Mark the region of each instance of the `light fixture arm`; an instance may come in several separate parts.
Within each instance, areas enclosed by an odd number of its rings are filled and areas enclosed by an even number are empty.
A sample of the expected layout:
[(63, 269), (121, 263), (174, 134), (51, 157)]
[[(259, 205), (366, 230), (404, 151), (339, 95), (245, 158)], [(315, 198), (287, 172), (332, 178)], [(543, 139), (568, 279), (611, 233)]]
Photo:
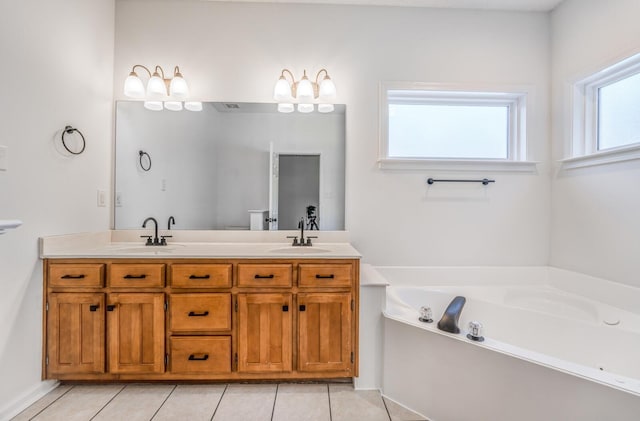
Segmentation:
[(323, 71), (326, 79), (330, 79), (328, 72), (326, 69), (322, 68), (322, 69), (318, 71), (316, 75), (315, 80), (316, 85), (320, 85), (318, 84), (322, 81), (319, 82), (320, 75), (321, 75)]
[(131, 74), (132, 73), (136, 74), (135, 73), (136, 68), (143, 68), (148, 74), (150, 78), (152, 75), (150, 71), (146, 66), (138, 64), (134, 65), (132, 68)]

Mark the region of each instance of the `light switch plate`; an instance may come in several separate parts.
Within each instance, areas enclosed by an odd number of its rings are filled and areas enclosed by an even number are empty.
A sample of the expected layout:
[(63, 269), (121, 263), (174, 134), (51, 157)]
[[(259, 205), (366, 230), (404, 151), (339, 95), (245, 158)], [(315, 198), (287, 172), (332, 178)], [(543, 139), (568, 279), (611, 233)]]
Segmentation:
[(8, 158), (7, 156), (8, 152), (8, 147), (6, 146), (0, 145), (0, 171), (5, 171), (7, 170), (8, 162)]
[(98, 190), (97, 195), (97, 206), (100, 207), (106, 207), (106, 192), (102, 190)]

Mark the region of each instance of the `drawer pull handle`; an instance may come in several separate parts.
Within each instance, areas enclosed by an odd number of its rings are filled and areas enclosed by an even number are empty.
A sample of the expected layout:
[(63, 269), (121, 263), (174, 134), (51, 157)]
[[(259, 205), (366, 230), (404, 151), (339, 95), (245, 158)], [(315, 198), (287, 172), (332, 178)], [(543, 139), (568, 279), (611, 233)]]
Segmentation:
[(100, 306), (98, 305), (90, 305), (89, 308), (91, 312), (93, 312), (97, 311)]
[(67, 274), (63, 276), (60, 278), (65, 279), (81, 279), (85, 278), (85, 275), (83, 274), (77, 275), (73, 275)]
[(107, 311), (111, 312), (112, 311), (114, 310), (116, 306), (114, 305), (107, 305), (106, 307)]
[(304, 312), (302, 311), (306, 311), (306, 306), (304, 305), (300, 305), (299, 307), (299, 311)]
[(273, 274), (265, 275), (256, 274), (254, 277), (256, 279), (273, 279), (274, 277), (274, 275)]
[(138, 275), (132, 275), (128, 274), (124, 276), (124, 279), (145, 279), (147, 275), (146, 274)]
[(209, 274), (201, 276), (196, 275), (192, 274), (193, 275), (190, 275), (189, 279), (197, 279), (195, 280), (204, 279), (210, 279), (210, 275)]
[(209, 312), (207, 311), (202, 312), (204, 313), (197, 313), (193, 311), (190, 311), (188, 314), (189, 317), (204, 317), (209, 315)]
[(315, 275), (316, 279), (334, 279), (334, 274), (326, 275), (317, 274)]
[(191, 354), (188, 359), (190, 361), (204, 361), (208, 360), (209, 356), (208, 354), (205, 354), (201, 357), (196, 357), (196, 355), (195, 354)]

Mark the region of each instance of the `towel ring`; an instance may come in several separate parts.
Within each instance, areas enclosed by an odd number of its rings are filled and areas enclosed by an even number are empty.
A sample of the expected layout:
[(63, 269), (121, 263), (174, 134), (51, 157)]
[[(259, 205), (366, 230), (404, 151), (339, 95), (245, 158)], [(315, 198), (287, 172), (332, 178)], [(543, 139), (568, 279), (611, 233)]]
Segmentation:
[[(62, 143), (65, 149), (70, 153), (74, 155), (79, 155), (83, 153), (85, 149), (86, 145), (86, 143), (85, 139), (83, 135), (77, 128), (73, 128), (72, 126), (65, 126), (61, 136)], [(70, 150), (65, 141), (65, 134), (74, 134), (72, 133), (77, 132), (80, 136), (82, 140), (82, 148), (77, 152)]]
[[(142, 170), (146, 172), (150, 170), (152, 165), (152, 163), (150, 155), (148, 153), (141, 150), (139, 152), (139, 160), (140, 166), (142, 169)], [(146, 156), (149, 162), (148, 167), (145, 167), (143, 164), (143, 156)]]

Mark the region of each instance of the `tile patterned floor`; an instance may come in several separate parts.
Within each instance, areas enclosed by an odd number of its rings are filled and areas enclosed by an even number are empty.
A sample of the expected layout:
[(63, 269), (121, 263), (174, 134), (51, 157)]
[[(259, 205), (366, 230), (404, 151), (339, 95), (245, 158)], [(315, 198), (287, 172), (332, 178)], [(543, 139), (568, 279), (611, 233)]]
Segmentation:
[(77, 385), (61, 385), (32, 405), (13, 419), (17, 421), (32, 420), (41, 421), (138, 420), (239, 421), (418, 421), (424, 418), (381, 396), (378, 391), (355, 391), (351, 384), (305, 384), (283, 383), (279, 384), (180, 385), (153, 384)]

